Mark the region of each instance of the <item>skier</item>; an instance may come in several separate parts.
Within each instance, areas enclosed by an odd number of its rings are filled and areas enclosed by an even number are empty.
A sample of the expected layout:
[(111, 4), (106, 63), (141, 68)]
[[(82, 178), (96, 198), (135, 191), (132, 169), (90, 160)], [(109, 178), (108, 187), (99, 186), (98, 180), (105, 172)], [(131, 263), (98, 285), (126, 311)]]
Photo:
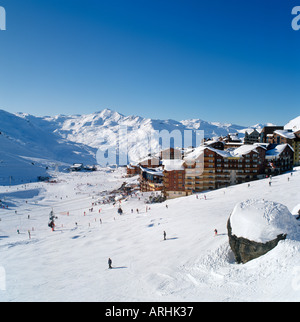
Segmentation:
[(214, 231), (215, 232), (215, 236), (217, 236), (218, 233), (216, 228)]
[(110, 257), (108, 260), (109, 269), (112, 269), (112, 261)]
[(164, 240), (166, 240), (166, 232), (164, 230), (163, 234), (164, 236)]

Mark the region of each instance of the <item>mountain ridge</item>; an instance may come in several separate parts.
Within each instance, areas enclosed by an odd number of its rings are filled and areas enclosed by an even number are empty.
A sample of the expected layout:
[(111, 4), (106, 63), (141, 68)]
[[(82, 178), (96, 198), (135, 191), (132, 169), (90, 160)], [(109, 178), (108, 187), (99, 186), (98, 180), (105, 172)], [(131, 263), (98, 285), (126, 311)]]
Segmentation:
[[(105, 151), (108, 149), (116, 151), (119, 146), (128, 150), (128, 161), (137, 161), (159, 148), (159, 143), (152, 134), (166, 129), (170, 133), (175, 130), (183, 133), (187, 130), (203, 130), (206, 138), (218, 136), (225, 136), (231, 133), (238, 133), (242, 139), (245, 132), (255, 128), (260, 131), (263, 125), (259, 124), (247, 127), (228, 123), (224, 124), (219, 122), (208, 122), (201, 119), (194, 119), (178, 121), (171, 119), (166, 120), (146, 118), (136, 115), (127, 116), (110, 109), (106, 109), (90, 114), (74, 115), (36, 116), (26, 113), (10, 113), (0, 109), (0, 159), (0, 176), (14, 175), (12, 170), (12, 160), (16, 160), (13, 168), (24, 167), (24, 156), (26, 159), (26, 172), (31, 173), (32, 163), (43, 169), (52, 164), (70, 164), (74, 163), (97, 164), (97, 150)], [(298, 127), (298, 117), (288, 123)], [(119, 135), (120, 125), (126, 130), (126, 135)], [(35, 161), (29, 162), (30, 158)], [(33, 175), (36, 177), (36, 170)], [(44, 175), (45, 171), (40, 172)]]

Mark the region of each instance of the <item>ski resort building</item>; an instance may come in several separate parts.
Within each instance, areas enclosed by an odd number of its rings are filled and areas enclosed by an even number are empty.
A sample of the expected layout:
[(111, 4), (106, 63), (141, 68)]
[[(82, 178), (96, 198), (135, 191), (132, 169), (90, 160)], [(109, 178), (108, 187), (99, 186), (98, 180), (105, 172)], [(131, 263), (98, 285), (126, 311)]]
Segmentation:
[(259, 179), (271, 174), (275, 175), (287, 171), (292, 170), (294, 150), (289, 144), (273, 145), (268, 144), (263, 145), (257, 144), (251, 145), (244, 145), (238, 148), (231, 150), (220, 150), (209, 147), (202, 146), (197, 148), (181, 160), (167, 161), (163, 161), (164, 187), (163, 192), (166, 198), (173, 198), (190, 195), (194, 193), (226, 187)]
[(251, 144), (258, 143), (259, 141), (260, 134), (256, 129), (252, 129), (254, 130), (248, 132), (248, 131), (245, 132), (244, 143), (245, 144)]
[(270, 145), (269, 149), (266, 152), (266, 159), (267, 163), (266, 168), (266, 173), (270, 175), (276, 174), (280, 174), (282, 173), (293, 169), (294, 157), (294, 151), (292, 147), (288, 144), (281, 144), (279, 145)]
[(163, 189), (165, 197), (169, 199), (176, 198), (182, 196), (186, 196), (185, 187), (185, 171), (184, 160), (176, 159), (169, 160), (163, 160), (162, 165), (163, 163)]
[(162, 191), (163, 189), (163, 172), (161, 169), (157, 168), (144, 168), (140, 165), (140, 187), (141, 191), (145, 192), (154, 191)]
[(295, 132), (294, 131), (295, 137), (293, 144), (294, 154), (294, 165), (296, 166), (300, 166), (300, 130)]
[[(295, 161), (294, 153), (295, 149), (288, 143), (299, 144), (300, 138), (299, 141), (291, 138), (291, 133), (296, 138), (296, 134), (276, 129), (272, 135), (277, 142), (286, 142), (282, 144), (266, 143), (244, 144), (240, 146), (240, 142), (234, 142), (238, 147), (227, 149), (223, 142), (220, 144), (216, 141), (206, 141), (200, 146), (196, 148), (186, 150), (183, 156), (179, 159), (179, 153), (175, 154), (175, 151), (167, 151), (168, 158), (164, 160), (162, 152), (159, 158), (155, 157), (149, 157), (143, 160), (138, 164), (139, 168), (135, 167), (131, 170), (132, 164), (127, 169), (127, 173), (135, 173), (139, 170), (140, 178), (140, 188), (142, 192), (153, 191), (161, 191), (167, 199), (190, 195), (194, 193), (222, 188), (263, 178), (267, 175), (276, 175), (293, 169), (293, 165)], [(299, 163), (299, 145), (296, 145), (297, 149), (297, 159)], [(220, 147), (220, 149), (214, 148), (213, 146)]]
[(287, 144), (291, 146), (294, 151), (293, 164), (296, 166), (300, 165), (300, 130), (295, 132), (291, 130), (275, 130), (273, 133), (268, 135), (268, 142), (272, 144)]

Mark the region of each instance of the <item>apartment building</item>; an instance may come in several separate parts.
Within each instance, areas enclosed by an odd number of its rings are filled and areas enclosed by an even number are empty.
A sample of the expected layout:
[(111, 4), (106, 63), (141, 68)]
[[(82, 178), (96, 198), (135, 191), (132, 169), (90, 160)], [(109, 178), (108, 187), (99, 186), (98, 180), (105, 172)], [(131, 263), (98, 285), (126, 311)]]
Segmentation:
[(272, 144), (288, 144), (292, 147), (294, 151), (293, 164), (296, 166), (300, 165), (300, 131), (293, 132), (292, 130), (275, 130), (273, 133), (268, 135), (268, 142)]
[(292, 169), (293, 163), (294, 149), (288, 144), (272, 145), (268, 144), (262, 145), (258, 143), (253, 145), (244, 145), (236, 149), (223, 151), (208, 147), (202, 146), (195, 149), (181, 160), (177, 160), (173, 164), (163, 161), (163, 173), (164, 177), (163, 182), (164, 187), (163, 192), (166, 198), (173, 198), (190, 195), (198, 192), (217, 189), (255, 180), (260, 178), (264, 178), (266, 174), (278, 174)]

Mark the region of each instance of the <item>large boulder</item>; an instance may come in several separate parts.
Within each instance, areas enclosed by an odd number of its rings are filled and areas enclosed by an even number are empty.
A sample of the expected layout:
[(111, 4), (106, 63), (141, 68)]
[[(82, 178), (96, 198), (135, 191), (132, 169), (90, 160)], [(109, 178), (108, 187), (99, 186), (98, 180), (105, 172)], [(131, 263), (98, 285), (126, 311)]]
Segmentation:
[(289, 211), (287, 207), (281, 204), (273, 202), (261, 200), (247, 200), (236, 205), (228, 220), (227, 225), (230, 246), (235, 256), (237, 263), (245, 263), (249, 261), (265, 254), (272, 249), (277, 246), (278, 242), (287, 238), (296, 239), (299, 235), (299, 225), (297, 221)]

